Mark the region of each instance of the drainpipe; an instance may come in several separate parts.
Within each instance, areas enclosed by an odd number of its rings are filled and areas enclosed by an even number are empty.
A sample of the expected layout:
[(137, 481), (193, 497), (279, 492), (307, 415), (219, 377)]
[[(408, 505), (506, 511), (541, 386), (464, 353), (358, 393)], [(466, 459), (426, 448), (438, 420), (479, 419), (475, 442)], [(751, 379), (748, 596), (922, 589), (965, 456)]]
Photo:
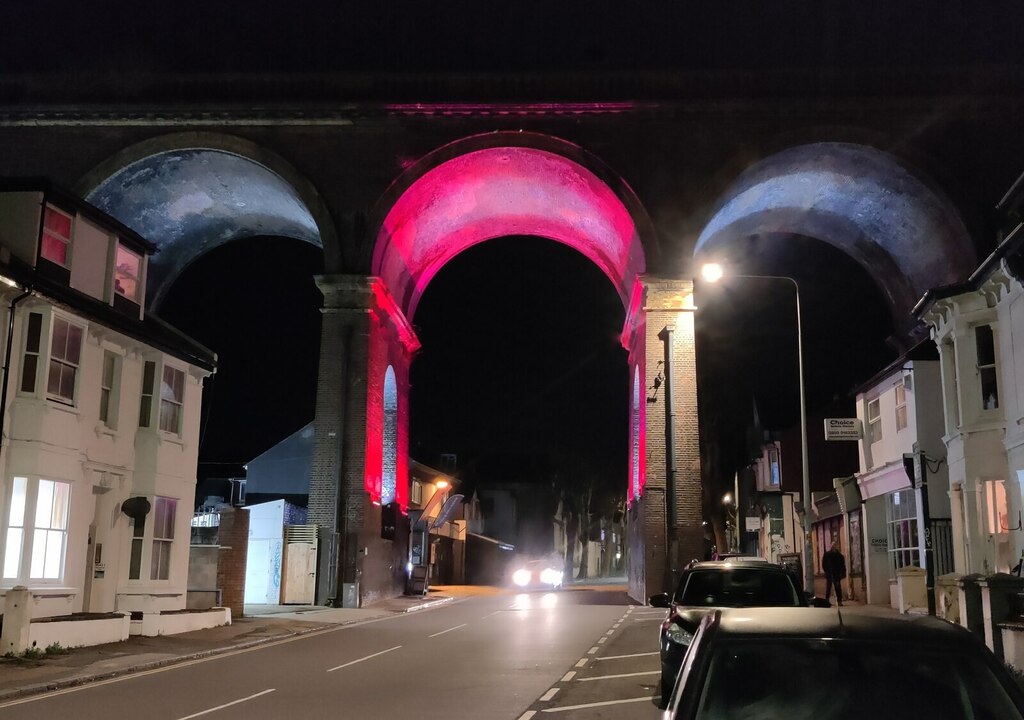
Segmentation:
[(664, 348), (666, 446), (666, 522), (668, 534), (667, 538), (669, 587), (674, 587), (677, 544), (675, 536), (676, 526), (676, 487), (677, 471), (675, 457), (675, 415), (673, 403), (672, 335), (675, 327), (669, 323), (659, 333), (658, 338), (663, 342)]
[(3, 447), (2, 435), (6, 414), (9, 379), (9, 372), (13, 343), (13, 337), (15, 321), (15, 309), (17, 304), (32, 294), (31, 289), (25, 289), (22, 293), (14, 298), (9, 305), (9, 318), (3, 367), (4, 377), (0, 394), (0, 451)]

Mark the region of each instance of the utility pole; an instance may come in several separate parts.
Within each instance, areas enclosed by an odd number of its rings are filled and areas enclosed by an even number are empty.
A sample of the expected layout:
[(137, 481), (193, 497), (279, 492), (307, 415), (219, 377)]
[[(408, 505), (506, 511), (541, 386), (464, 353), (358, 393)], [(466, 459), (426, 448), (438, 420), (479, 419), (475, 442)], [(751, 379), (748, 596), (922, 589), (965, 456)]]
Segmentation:
[(934, 561), (928, 491), (928, 473), (925, 453), (917, 449), (917, 442), (913, 453), (908, 453), (903, 455), (904, 466), (914, 488), (919, 490), (922, 528), (925, 545), (926, 590), (929, 615), (936, 616), (936, 610)]

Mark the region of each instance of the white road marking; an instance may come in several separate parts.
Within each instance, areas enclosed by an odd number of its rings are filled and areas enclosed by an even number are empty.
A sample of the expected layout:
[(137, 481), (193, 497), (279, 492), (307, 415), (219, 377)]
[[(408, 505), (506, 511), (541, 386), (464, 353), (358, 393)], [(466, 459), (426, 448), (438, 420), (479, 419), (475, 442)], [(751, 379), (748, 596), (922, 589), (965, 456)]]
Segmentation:
[(179, 718), (179, 720), (188, 720), (238, 704), (275, 691), (275, 689), (268, 689), (253, 695), (230, 702), (189, 715)]
[(486, 619), (502, 612), (503, 612), (503, 610), (499, 610), (488, 614), (489, 615), (482, 616), (484, 617), (480, 619)]
[(584, 666), (587, 662), (587, 658), (583, 658), (576, 663), (575, 667), (579, 668)]
[(327, 672), (331, 672), (368, 660), (393, 651), (401, 648), (403, 646), (396, 646), (374, 654), (328, 669)]
[(592, 655), (596, 653), (599, 649), (596, 645), (588, 650), (588, 654)]
[(584, 678), (579, 679), (580, 682), (595, 681), (616, 678), (634, 677), (659, 674), (660, 670), (650, 671), (608, 675)]
[(616, 700), (561, 707), (544, 709), (542, 712), (549, 713), (571, 711), (596, 707), (639, 702), (650, 702), (659, 696), (644, 696), (646, 697)]
[(540, 697), (539, 701), (545, 702), (550, 701), (558, 692), (560, 688), (552, 688), (547, 691), (544, 695)]
[(610, 630), (605, 633), (606, 637), (607, 636), (614, 634), (614, 630)]
[(433, 638), (458, 629), (466, 626), (469, 623), (464, 623), (459, 625), (437, 633), (428, 636), (429, 638)]
[(612, 656), (607, 656), (593, 659), (596, 661), (600, 661), (633, 658), (638, 657), (642, 657), (654, 655), (658, 655), (660, 652), (649, 652), (645, 653), (642, 653)]
[(596, 642), (600, 645), (605, 643), (607, 639), (606, 637), (602, 637)]
[(530, 710), (523, 713), (517, 720), (530, 720), (536, 713), (536, 711)]
[(561, 682), (569, 682), (575, 677), (576, 673), (575, 671), (569, 671), (562, 677)]

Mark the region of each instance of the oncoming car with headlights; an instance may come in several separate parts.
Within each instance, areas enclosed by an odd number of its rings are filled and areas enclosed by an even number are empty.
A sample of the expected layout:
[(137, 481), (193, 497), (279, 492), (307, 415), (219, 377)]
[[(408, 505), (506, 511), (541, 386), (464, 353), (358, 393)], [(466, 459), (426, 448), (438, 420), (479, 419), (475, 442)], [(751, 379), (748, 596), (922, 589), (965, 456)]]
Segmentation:
[(695, 563), (684, 572), (672, 597), (665, 593), (650, 597), (649, 605), (670, 609), (660, 631), (661, 685), (661, 703), (667, 703), (684, 656), (703, 617), (715, 609), (734, 607), (808, 607), (808, 598), (797, 586), (792, 576), (784, 567), (761, 561), (716, 561)]
[(546, 560), (533, 560), (516, 565), (511, 577), (514, 587), (522, 589), (557, 589), (563, 585), (563, 572), (556, 563)]

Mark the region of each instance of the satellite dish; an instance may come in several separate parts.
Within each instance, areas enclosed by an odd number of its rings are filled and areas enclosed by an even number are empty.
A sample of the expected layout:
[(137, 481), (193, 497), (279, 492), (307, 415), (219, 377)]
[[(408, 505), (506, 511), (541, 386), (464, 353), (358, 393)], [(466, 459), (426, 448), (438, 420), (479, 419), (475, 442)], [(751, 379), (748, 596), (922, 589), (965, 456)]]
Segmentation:
[(149, 501), (146, 497), (139, 496), (125, 500), (121, 505), (121, 511), (132, 519), (137, 523), (143, 521), (151, 509), (151, 505)]

